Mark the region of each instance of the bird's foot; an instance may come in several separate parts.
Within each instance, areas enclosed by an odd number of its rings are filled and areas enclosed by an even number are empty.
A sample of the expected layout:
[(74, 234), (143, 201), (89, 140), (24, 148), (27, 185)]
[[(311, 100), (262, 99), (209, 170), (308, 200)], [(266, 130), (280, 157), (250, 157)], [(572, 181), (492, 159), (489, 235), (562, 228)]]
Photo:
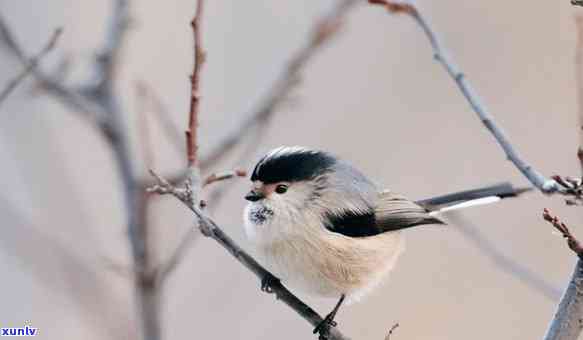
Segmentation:
[(272, 286), (280, 283), (280, 280), (274, 276), (270, 274), (266, 276), (261, 280), (261, 291), (268, 293), (273, 293)]
[(322, 340), (326, 340), (329, 338), (330, 330), (333, 327), (337, 326), (337, 322), (334, 321), (335, 313), (330, 313), (314, 328), (313, 333), (315, 334), (319, 334), (319, 339)]

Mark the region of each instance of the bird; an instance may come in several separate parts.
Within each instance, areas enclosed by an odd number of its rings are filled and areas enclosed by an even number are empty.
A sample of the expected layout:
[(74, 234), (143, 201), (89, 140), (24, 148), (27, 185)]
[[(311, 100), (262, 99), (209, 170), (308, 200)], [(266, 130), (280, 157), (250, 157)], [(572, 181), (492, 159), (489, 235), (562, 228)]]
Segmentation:
[(275, 277), (264, 280), (261, 289), (269, 291), (270, 280), (279, 280), (284, 284), (312, 295), (339, 299), (333, 309), (313, 331), (323, 335), (336, 325), (334, 319), (341, 305), (359, 301), (379, 285), (395, 265), (404, 248), (402, 230), (417, 226), (446, 224), (437, 216), (440, 212), (463, 207), (494, 202), (506, 197), (513, 197), (529, 189), (515, 189), (508, 183), (441, 196), (415, 202), (398, 193), (382, 189), (349, 163), (328, 152), (299, 146), (283, 146), (271, 150), (258, 160), (251, 174), (251, 190), (244, 196), (248, 202), (244, 211), (244, 223), (245, 233), (260, 261)]

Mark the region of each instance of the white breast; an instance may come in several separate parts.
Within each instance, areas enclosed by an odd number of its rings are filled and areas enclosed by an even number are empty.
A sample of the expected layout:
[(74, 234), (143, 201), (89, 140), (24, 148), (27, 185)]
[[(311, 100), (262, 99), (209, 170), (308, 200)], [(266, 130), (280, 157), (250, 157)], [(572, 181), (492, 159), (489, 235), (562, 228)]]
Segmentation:
[(264, 265), (285, 284), (294, 289), (298, 289), (313, 295), (337, 298), (342, 294), (346, 294), (348, 298), (347, 303), (358, 300), (378, 286), (394, 266), (397, 259), (404, 249), (404, 241), (399, 231), (391, 232), (364, 238), (352, 238), (331, 232), (325, 231), (318, 238), (297, 236), (255, 244), (260, 263)]

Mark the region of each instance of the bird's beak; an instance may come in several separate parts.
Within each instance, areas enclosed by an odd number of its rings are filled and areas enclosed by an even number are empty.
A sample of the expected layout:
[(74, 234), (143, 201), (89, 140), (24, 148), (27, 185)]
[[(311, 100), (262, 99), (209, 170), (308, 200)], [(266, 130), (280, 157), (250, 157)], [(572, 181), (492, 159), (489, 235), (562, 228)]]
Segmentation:
[(264, 194), (259, 192), (255, 190), (251, 190), (250, 192), (245, 195), (245, 199), (249, 201), (254, 202), (258, 201), (264, 198), (265, 198)]

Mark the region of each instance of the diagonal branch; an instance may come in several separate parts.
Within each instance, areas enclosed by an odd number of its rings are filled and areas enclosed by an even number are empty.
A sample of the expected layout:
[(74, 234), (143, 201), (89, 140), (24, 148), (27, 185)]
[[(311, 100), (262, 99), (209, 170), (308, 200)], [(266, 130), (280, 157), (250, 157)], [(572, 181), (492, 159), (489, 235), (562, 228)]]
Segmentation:
[[(60, 82), (60, 80), (48, 76), (36, 67), (31, 69), (30, 73), (38, 83), (39, 87), (51, 95), (63, 105), (72, 111), (82, 114), (89, 122), (102, 127), (105, 125), (105, 118), (100, 107), (89, 101), (77, 91), (67, 87)], [(24, 49), (20, 46), (11, 30), (1, 15), (0, 15), (0, 44), (16, 59), (26, 68), (29, 64), (30, 58), (25, 54)]]
[(550, 194), (561, 191), (562, 189), (557, 182), (544, 176), (522, 159), (500, 127), (496, 123), (476, 92), (466, 78), (464, 74), (454, 62), (447, 52), (428, 21), (418, 7), (411, 1), (368, 0), (370, 4), (379, 5), (383, 6), (391, 13), (401, 13), (409, 15), (420, 27), (428, 39), (434, 53), (434, 57), (445, 69), (450, 76), (454, 81), (470, 105), (481, 121), (494, 137), (508, 158), (529, 181), (543, 193)]
[(549, 299), (556, 302), (560, 297), (561, 291), (543, 278), (537, 273), (518, 262), (510, 256), (504, 253), (496, 244), (485, 237), (478, 227), (460, 213), (453, 211), (445, 214), (448, 220), (451, 220), (459, 232), (498, 267), (503, 271), (511, 275)]
[(47, 43), (43, 48), (38, 54), (34, 56), (27, 62), (28, 64), (15, 78), (10, 81), (0, 93), (0, 106), (8, 96), (37, 66), (41, 59), (43, 59), (55, 46), (62, 32), (62, 28), (57, 28), (53, 33), (51, 37)]

